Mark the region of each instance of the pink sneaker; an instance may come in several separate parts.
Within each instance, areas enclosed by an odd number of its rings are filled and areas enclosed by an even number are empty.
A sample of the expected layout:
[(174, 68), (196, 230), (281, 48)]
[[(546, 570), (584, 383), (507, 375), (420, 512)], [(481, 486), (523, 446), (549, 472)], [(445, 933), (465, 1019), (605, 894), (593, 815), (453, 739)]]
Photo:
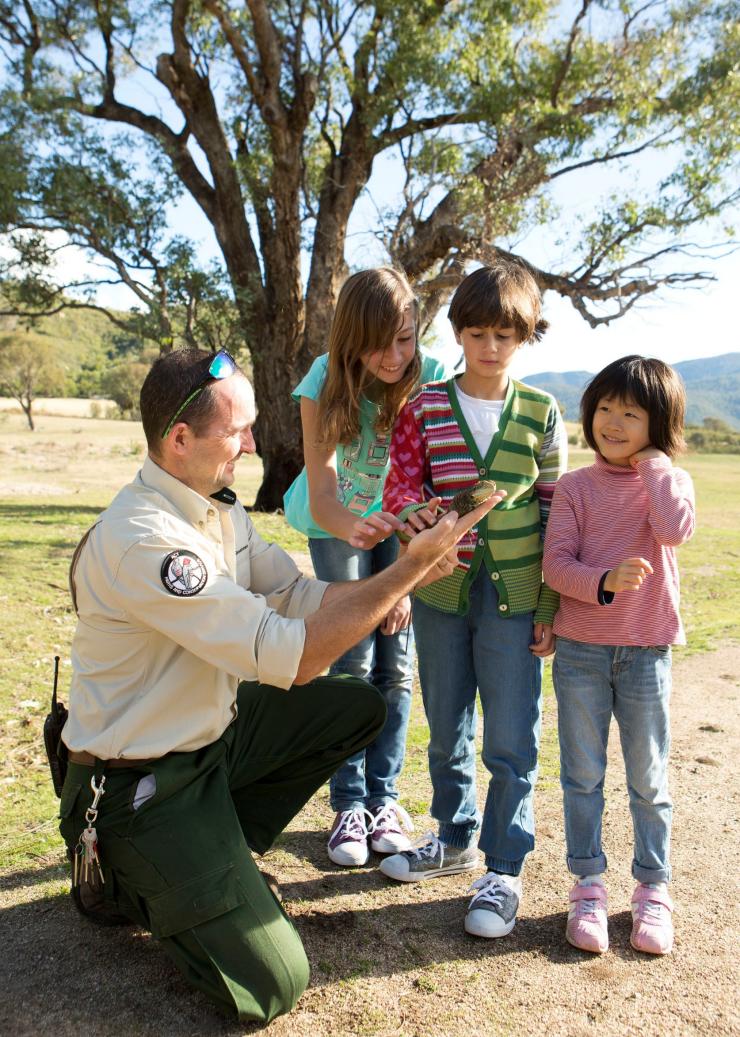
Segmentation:
[(570, 944), (579, 949), (595, 953), (604, 953), (609, 947), (607, 912), (607, 894), (604, 886), (599, 883), (583, 885), (577, 881), (568, 894), (570, 904), (566, 929), (566, 938)]
[(640, 883), (636, 888), (631, 901), (633, 923), (630, 941), (635, 950), (651, 954), (664, 955), (671, 953), (673, 942), (673, 927), (671, 915), (673, 908), (672, 900), (663, 884), (657, 885)]

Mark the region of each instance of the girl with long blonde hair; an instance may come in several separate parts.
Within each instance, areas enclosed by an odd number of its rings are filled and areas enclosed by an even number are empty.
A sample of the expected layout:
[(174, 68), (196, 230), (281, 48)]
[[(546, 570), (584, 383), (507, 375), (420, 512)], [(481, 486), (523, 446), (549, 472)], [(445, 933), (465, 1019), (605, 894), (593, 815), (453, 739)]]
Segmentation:
[[(394, 531), (403, 527), (398, 519), (382, 511), (383, 486), (388, 469), (391, 432), (395, 419), (415, 386), (447, 376), (443, 364), (421, 353), (416, 340), (417, 303), (405, 275), (388, 266), (359, 272), (349, 277), (340, 291), (329, 335), (328, 353), (318, 357), (292, 394), (301, 406), (305, 467), (285, 495), (285, 515), (293, 527), (306, 534), (316, 576), (327, 581), (360, 579), (384, 569), (396, 559), (399, 546)], [(331, 673), (346, 673), (369, 680), (383, 696), (389, 711), (385, 727), (374, 743), (346, 762), (330, 781), (330, 801), (336, 814), (328, 842), (328, 857), (337, 865), (358, 866), (367, 863), (369, 852), (394, 853), (411, 845), (403, 829), (412, 830), (410, 819), (398, 802), (396, 781), (402, 767), (411, 699), (413, 648), (409, 644), (410, 600), (404, 596), (375, 632), (334, 663)]]

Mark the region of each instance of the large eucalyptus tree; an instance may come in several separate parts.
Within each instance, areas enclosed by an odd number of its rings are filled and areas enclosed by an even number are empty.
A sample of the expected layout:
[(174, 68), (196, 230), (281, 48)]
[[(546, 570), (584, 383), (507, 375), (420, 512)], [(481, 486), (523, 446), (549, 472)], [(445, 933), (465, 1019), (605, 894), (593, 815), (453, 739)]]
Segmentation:
[[(220, 310), (249, 349), (260, 413), (257, 431), (265, 474), (256, 507), (274, 508), (301, 463), (299, 421), (288, 392), (324, 345), (333, 303), (347, 269), (347, 226), (373, 175), (383, 179), (375, 227), (389, 259), (404, 268), (421, 293), (427, 324), (473, 258), (490, 258), (523, 227), (543, 218), (551, 184), (579, 170), (621, 169), (623, 188), (579, 229), (563, 267), (535, 271), (543, 288), (567, 297), (591, 325), (618, 318), (649, 292), (708, 276), (670, 258), (687, 247), (693, 228), (717, 217), (737, 196), (728, 178), (737, 134), (738, 9), (716, 0), (609, 0), (554, 3), (544, 0), (0, 0), (0, 38), (6, 58), (0, 143), (0, 221), (18, 249), (6, 267), (6, 310), (46, 313), (71, 302), (94, 305), (93, 288), (49, 273), (49, 262), (60, 241), (82, 245), (105, 264), (101, 279), (127, 283), (139, 303), (141, 329), (167, 349), (181, 336), (193, 339)], [(170, 229), (173, 209), (187, 192), (211, 225), (223, 261), (204, 270), (192, 241)], [(659, 151), (662, 171), (649, 194), (637, 188), (629, 165)]]

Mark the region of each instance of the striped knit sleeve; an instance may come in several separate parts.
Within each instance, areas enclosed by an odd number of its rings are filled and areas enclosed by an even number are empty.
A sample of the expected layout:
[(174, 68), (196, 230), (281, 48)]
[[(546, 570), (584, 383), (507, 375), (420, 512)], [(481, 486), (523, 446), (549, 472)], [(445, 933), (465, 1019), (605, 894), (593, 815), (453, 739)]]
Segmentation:
[(580, 562), (581, 536), (575, 503), (566, 484), (562, 481), (555, 491), (545, 541), (543, 561), (543, 575), (548, 584), (561, 594), (592, 604), (598, 603), (599, 584), (606, 567), (588, 565)]
[(557, 403), (553, 400), (548, 416), (546, 430), (537, 461), (539, 473), (535, 483), (535, 491), (538, 497), (540, 509), (541, 537), (544, 541), (555, 486), (560, 477), (567, 471), (567, 436)]
[(408, 514), (425, 506), (424, 487), (427, 463), (425, 441), (418, 423), (413, 403), (409, 401), (402, 410), (393, 428), (390, 450), (390, 465), (383, 492), (383, 510), (390, 512), (405, 521)]
[(636, 466), (649, 500), (648, 522), (656, 541), (663, 546), (676, 547), (687, 541), (693, 534), (695, 526), (695, 509), (693, 483), (688, 473), (679, 468), (674, 468), (668, 458), (651, 458), (639, 462)]

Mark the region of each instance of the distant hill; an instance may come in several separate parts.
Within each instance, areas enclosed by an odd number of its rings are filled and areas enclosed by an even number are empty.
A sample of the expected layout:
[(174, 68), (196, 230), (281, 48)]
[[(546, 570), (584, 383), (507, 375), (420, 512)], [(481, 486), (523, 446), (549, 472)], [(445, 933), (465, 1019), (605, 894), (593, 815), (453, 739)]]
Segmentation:
[[(706, 417), (716, 418), (726, 422), (735, 429), (740, 429), (740, 351), (710, 358), (685, 361), (674, 365), (675, 369), (683, 378), (687, 392), (687, 424), (701, 425)], [(521, 380), (550, 392), (565, 409), (566, 420), (577, 421), (581, 396), (584, 387), (593, 376), (593, 372), (581, 371), (567, 372), (545, 372), (528, 375)]]

